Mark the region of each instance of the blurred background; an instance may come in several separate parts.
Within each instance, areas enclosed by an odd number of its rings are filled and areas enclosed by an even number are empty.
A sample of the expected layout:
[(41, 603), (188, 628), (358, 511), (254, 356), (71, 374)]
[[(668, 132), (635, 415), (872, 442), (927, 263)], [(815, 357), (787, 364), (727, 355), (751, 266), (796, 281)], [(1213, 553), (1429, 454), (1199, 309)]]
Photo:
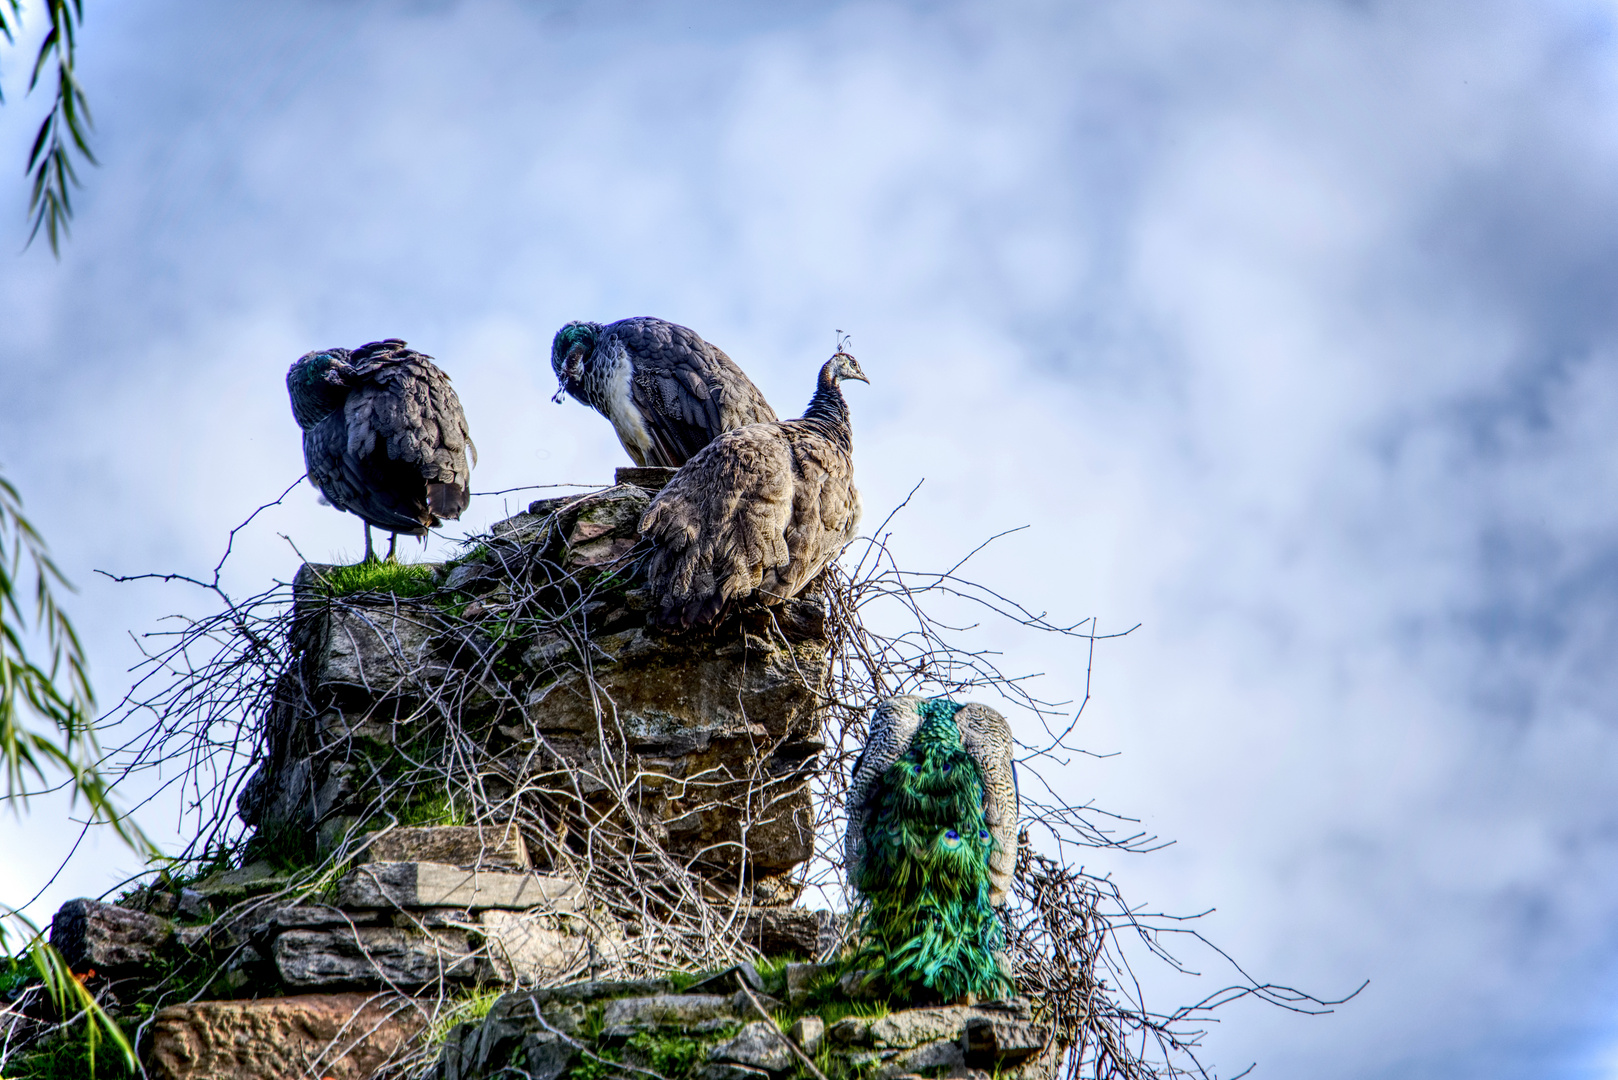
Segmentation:
[[(1202, 1056), (1224, 1076), (1466, 1078), (1618, 1077), (1618, 4), (1581, 0), (1529, 3), (1351, 0), (668, 3), (387, 0), (87, 0), (78, 69), (97, 126), (62, 258), (27, 240), (25, 159), (50, 88), (24, 94), (43, 19), (34, 3), (0, 78), (0, 463), (79, 591), (71, 600), (103, 707), (117, 704), (145, 632), (207, 600), (185, 586), (113, 582), (95, 572), (210, 574), (232, 529), (304, 469), (282, 379), (303, 351), (399, 336), (452, 375), (481, 453), (473, 490), (607, 481), (626, 459), (606, 421), (573, 401), (553, 405), (548, 344), (564, 321), (654, 314), (691, 326), (737, 359), (783, 416), (800, 412), (841, 329), (872, 382), (847, 386), (869, 527), (925, 480), (890, 528), (905, 566), (940, 570), (1000, 529), (1028, 524), (969, 563), (974, 578), (1056, 618), (1134, 633), (1100, 645), (1078, 740), (1098, 754), (1046, 772), (1068, 797), (1136, 817), (1172, 848), (1091, 862), (1146, 908), (1189, 914), (1256, 978), (1357, 999), (1321, 1018), (1240, 1004), (1222, 1013)], [(0, 885), (42, 922), (67, 898), (102, 893), (141, 867), (113, 838), (79, 838), (65, 802), (0, 816)], [(238, 541), (224, 584), (254, 593), (309, 559), (358, 558), (362, 526), (301, 485)], [(1070, 642), (1004, 630), (990, 640), (1050, 698), (1082, 698), (1087, 654)], [(418, 558), (436, 558), (547, 490), (483, 496)], [(139, 822), (174, 851), (182, 804), (164, 797)], [(1224, 983), (1213, 973), (1166, 987), (1189, 1000)]]

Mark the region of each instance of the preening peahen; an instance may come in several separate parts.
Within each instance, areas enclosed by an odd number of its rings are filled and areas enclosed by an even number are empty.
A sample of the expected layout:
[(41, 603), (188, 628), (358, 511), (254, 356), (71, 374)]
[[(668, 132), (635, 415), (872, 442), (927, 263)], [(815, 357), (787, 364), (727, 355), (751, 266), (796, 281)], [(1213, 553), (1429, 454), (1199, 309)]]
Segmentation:
[(889, 992), (901, 997), (968, 1000), (1002, 997), (1014, 987), (1000, 955), (1005, 938), (997, 909), (1006, 901), (1016, 860), (1018, 800), (1011, 733), (1004, 716), (984, 705), (900, 695), (882, 700), (873, 713), (868, 740), (850, 776), (844, 868), (861, 899), (860, 945), (853, 963), (877, 973)]
[(752, 424), (721, 434), (680, 469), (653, 500), (638, 528), (651, 545), (647, 579), (657, 606), (651, 621), (670, 630), (714, 621), (730, 602), (758, 593), (769, 603), (795, 597), (855, 537), (862, 506), (853, 481), (852, 440), (848, 409), (838, 384), (847, 379), (869, 382), (854, 357), (840, 350), (821, 367), (814, 396), (801, 419)]
[(680, 467), (720, 433), (749, 424), (778, 419), (754, 384), (725, 353), (688, 328), (653, 317), (635, 317), (608, 324), (572, 321), (554, 337), (551, 361), (559, 383), (556, 400), (565, 392), (609, 418), (626, 451), (638, 466)]
[(457, 519), (470, 501), (469, 478), (476, 454), (460, 402), (444, 372), (401, 340), (387, 339), (351, 350), (336, 348), (307, 353), (288, 369), (287, 385), (295, 418), (303, 431), (303, 446), (309, 478), (332, 505), (360, 516), (365, 523), (365, 559), (374, 559), (371, 525), (392, 532), (387, 558), (393, 559), (398, 533), (421, 537), (444, 518)]

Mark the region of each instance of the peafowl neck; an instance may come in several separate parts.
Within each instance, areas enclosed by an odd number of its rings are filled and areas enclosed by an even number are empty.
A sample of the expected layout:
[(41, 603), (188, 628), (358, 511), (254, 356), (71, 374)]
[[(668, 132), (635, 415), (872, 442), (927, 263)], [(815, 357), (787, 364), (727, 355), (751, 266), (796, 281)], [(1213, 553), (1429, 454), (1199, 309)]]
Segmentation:
[(818, 432), (836, 443), (846, 452), (851, 452), (852, 446), (849, 411), (835, 372), (836, 362), (835, 358), (822, 367), (815, 392), (801, 420), (815, 427)]

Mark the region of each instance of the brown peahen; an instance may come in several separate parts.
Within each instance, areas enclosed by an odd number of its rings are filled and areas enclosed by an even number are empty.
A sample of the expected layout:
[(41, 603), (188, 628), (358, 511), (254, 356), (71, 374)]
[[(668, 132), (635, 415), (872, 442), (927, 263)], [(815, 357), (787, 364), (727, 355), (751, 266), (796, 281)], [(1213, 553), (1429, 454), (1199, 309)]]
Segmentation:
[(822, 366), (811, 404), (801, 419), (747, 425), (721, 434), (683, 466), (653, 500), (638, 528), (651, 545), (647, 576), (656, 604), (654, 623), (676, 630), (715, 620), (729, 603), (757, 593), (768, 603), (777, 603), (800, 593), (856, 535), (862, 505), (854, 483), (849, 412), (839, 384), (846, 379), (868, 382), (855, 357), (840, 351)]

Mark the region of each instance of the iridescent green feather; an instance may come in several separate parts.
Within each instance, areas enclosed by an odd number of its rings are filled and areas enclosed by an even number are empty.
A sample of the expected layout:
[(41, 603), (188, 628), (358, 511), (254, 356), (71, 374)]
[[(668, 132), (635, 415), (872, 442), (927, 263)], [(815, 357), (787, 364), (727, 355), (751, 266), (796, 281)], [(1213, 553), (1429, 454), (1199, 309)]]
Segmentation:
[(905, 754), (889, 767), (876, 786), (864, 832), (864, 857), (854, 871), (854, 883), (864, 899), (861, 948), (855, 964), (877, 971), (891, 993), (901, 997), (995, 998), (1012, 990), (997, 954), (1004, 944), (997, 914), (989, 902), (990, 882), (988, 857), (995, 843), (984, 819), (984, 784), (978, 765), (966, 751), (954, 718), (961, 705), (940, 697), (920, 704), (923, 718)]

